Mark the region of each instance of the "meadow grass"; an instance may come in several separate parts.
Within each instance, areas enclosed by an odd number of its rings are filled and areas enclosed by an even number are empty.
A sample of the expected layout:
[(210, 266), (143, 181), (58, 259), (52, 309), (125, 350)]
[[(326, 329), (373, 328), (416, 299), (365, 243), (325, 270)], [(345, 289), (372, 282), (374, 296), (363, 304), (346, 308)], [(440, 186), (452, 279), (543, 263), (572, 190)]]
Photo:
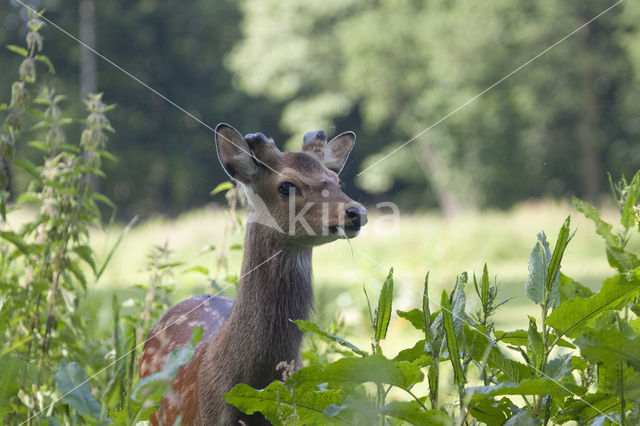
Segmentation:
[[(367, 347), (369, 338), (367, 305), (363, 290), (364, 285), (374, 305), (387, 272), (393, 265), (395, 272), (395, 290), (394, 309), (408, 310), (420, 304), (425, 274), (430, 271), (430, 292), (434, 309), (443, 289), (450, 290), (459, 274), (467, 271), (471, 280), (474, 270), (479, 276), (486, 261), (491, 278), (496, 278), (500, 286), (500, 299), (512, 298), (496, 315), (497, 328), (527, 328), (527, 315), (538, 315), (538, 308), (525, 297), (524, 286), (528, 273), (528, 257), (539, 230), (544, 230), (553, 249), (557, 232), (567, 215), (571, 215), (573, 228), (578, 230), (564, 257), (562, 272), (596, 290), (613, 271), (607, 264), (602, 240), (594, 233), (594, 225), (567, 203), (544, 202), (523, 204), (508, 211), (467, 212), (455, 217), (444, 217), (436, 212), (402, 214), (395, 228), (388, 218), (371, 209), (370, 221), (360, 236), (349, 241), (340, 240), (315, 249), (313, 264), (316, 299), (315, 320), (325, 327), (336, 315), (345, 321), (351, 339)], [(146, 282), (148, 277), (144, 270), (147, 254), (152, 246), (166, 244), (173, 252), (173, 260), (184, 263), (176, 268), (176, 286), (172, 298), (175, 303), (194, 294), (215, 291), (208, 280), (214, 277), (218, 283), (223, 283), (222, 277), (239, 273), (242, 254), (243, 230), (236, 225), (223, 243), (223, 229), (235, 220), (223, 208), (209, 207), (186, 213), (175, 219), (157, 217), (136, 225), (123, 240), (104, 275), (93, 287), (93, 302), (100, 318), (99, 323), (106, 325), (110, 314), (110, 294), (115, 293), (121, 301), (131, 297), (143, 297), (141, 292), (129, 289), (132, 284)], [(120, 225), (105, 232), (96, 231), (93, 239), (97, 253), (105, 255), (121, 231)], [(390, 334), (400, 340), (387, 342), (392, 347), (413, 336), (406, 336), (404, 332), (411, 333), (404, 320), (396, 318), (392, 321)], [(478, 305), (471, 284), (467, 289), (469, 310)], [(210, 270), (209, 276), (187, 270), (198, 264)], [(616, 217), (612, 209), (605, 209), (605, 218), (612, 220)], [(226, 267), (217, 261), (222, 251), (226, 256)], [(232, 284), (223, 294), (233, 297), (235, 289)], [(201, 251), (208, 245), (216, 246), (216, 251)], [(236, 245), (236, 249), (228, 250), (229, 245)]]

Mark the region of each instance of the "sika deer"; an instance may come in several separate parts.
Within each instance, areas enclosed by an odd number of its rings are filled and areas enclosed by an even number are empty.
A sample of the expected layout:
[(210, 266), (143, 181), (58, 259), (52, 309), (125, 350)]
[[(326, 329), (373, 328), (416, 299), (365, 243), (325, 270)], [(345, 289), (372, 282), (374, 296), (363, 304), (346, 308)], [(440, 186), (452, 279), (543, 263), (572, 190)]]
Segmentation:
[(221, 124), (216, 127), (215, 138), (218, 156), (225, 171), (244, 187), (249, 206), (243, 261), (236, 300), (212, 295), (195, 296), (174, 306), (153, 328), (143, 350), (140, 367), (140, 376), (145, 377), (161, 369), (172, 349), (187, 346), (194, 327), (203, 324), (204, 336), (191, 362), (180, 368), (171, 391), (164, 397), (161, 407), (152, 415), (151, 424), (172, 425), (181, 412), (183, 425), (236, 424), (241, 420), (248, 425), (269, 424), (261, 414), (248, 416), (226, 403), (221, 396), (237, 383), (245, 383), (256, 388), (263, 388), (278, 377), (275, 366), (283, 361), (296, 360), (299, 367), (299, 350), (302, 334), (290, 320), (306, 319), (312, 306), (311, 261), (312, 247), (332, 241), (342, 236), (355, 237), (367, 220), (366, 209), (341, 192), (338, 176), (355, 142), (355, 133), (344, 132), (327, 143), (324, 130), (305, 134), (302, 152), (283, 153), (261, 133), (249, 134), (244, 137), (229, 125)]

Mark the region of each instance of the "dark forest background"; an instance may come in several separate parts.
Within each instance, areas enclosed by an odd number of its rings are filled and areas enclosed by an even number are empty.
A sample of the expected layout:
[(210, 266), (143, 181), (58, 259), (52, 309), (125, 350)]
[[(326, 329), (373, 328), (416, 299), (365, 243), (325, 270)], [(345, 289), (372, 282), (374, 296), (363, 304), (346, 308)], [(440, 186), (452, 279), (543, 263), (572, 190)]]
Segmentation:
[[(46, 10), (46, 18), (95, 47), (97, 51), (197, 117), (204, 125), (189, 117), (102, 59), (95, 60), (75, 41), (50, 25), (44, 31), (47, 55), (57, 67), (53, 85), (66, 94), (105, 91), (105, 102), (118, 104), (109, 116), (117, 133), (110, 138), (109, 149), (119, 160), (105, 164), (106, 178), (100, 182), (101, 190), (117, 204), (120, 217), (157, 212), (171, 215), (211, 202), (210, 190), (226, 178), (216, 158), (211, 129), (219, 122), (228, 122), (244, 133), (262, 131), (290, 150), (298, 148), (304, 132), (324, 128), (331, 135), (353, 129), (359, 138), (343, 177), (349, 193), (366, 203), (390, 198), (406, 209), (439, 208), (449, 214), (468, 208), (506, 208), (528, 199), (576, 196), (597, 202), (608, 189), (607, 173), (630, 176), (640, 165), (640, 3), (628, 1), (620, 4), (379, 164), (371, 165), (614, 4), (609, 1), (499, 0), (481, 2), (470, 0), (400, 1), (330, 0), (319, 2), (300, 2), (295, 0), (93, 1), (29, 1), (34, 8)], [(26, 32), (26, 11), (18, 2), (5, 0), (0, 3), (0, 45), (20, 44)], [(8, 100), (20, 58), (4, 48), (0, 51), (0, 99)], [(62, 105), (77, 117), (83, 106), (70, 99)], [(39, 152), (27, 145), (16, 148), (24, 155), (37, 157)], [(19, 188), (26, 180), (12, 169), (12, 185)]]

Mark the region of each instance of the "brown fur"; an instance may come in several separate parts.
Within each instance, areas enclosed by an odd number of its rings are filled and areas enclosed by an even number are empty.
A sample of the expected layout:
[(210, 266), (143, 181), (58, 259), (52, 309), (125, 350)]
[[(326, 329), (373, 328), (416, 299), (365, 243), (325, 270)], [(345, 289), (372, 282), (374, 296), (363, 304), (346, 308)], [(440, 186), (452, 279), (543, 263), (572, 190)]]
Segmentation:
[[(227, 173), (245, 185), (250, 207), (241, 277), (235, 302), (219, 296), (195, 296), (173, 307), (152, 330), (143, 350), (139, 376), (144, 377), (162, 368), (170, 350), (187, 345), (193, 328), (203, 324), (204, 336), (191, 362), (180, 368), (171, 390), (164, 398), (161, 408), (151, 416), (151, 425), (172, 425), (180, 413), (184, 425), (200, 425), (237, 424), (241, 420), (248, 425), (269, 424), (261, 414), (247, 416), (226, 403), (221, 396), (237, 383), (245, 383), (255, 388), (265, 388), (271, 381), (281, 378), (275, 367), (281, 362), (299, 361), (299, 350), (302, 334), (290, 320), (306, 319), (312, 306), (311, 261), (312, 247), (339, 238), (334, 226), (344, 226), (348, 235), (355, 236), (366, 220), (366, 210), (340, 191), (337, 176), (352, 147), (355, 136), (351, 133), (344, 133), (327, 144), (332, 157), (327, 160), (319, 149), (298, 153), (282, 153), (261, 134), (241, 136), (229, 125), (220, 125), (216, 130), (218, 154)], [(278, 185), (285, 181), (296, 185), (295, 205), (278, 193)], [(312, 232), (300, 225), (289, 230), (290, 206), (305, 219)], [(362, 215), (357, 225), (350, 226), (346, 208), (356, 208)], [(274, 226), (266, 226), (267, 210)]]

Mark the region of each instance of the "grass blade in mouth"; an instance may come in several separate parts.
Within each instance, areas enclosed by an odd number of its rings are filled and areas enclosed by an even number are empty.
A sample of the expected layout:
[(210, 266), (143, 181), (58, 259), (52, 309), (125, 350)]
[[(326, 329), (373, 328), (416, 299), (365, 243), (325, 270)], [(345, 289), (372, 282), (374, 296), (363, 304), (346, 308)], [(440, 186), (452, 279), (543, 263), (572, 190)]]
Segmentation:
[(336, 226), (337, 231), (341, 238), (345, 239), (348, 243), (349, 244), (352, 256), (353, 257), (354, 256), (353, 249), (352, 245), (351, 244), (350, 239), (342, 226)]

